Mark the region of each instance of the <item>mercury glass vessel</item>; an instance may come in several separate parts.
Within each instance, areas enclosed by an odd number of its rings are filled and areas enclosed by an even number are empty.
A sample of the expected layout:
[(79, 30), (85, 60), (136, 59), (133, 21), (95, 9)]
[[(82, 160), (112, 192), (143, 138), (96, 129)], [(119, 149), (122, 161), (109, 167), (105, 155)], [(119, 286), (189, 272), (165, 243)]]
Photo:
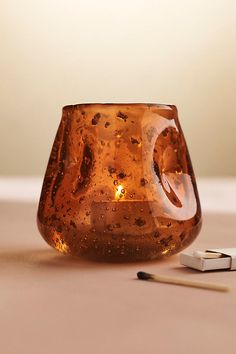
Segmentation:
[(44, 239), (58, 251), (76, 256), (106, 261), (133, 261), (154, 259), (177, 253), (189, 245), (197, 236), (201, 227), (201, 211), (195, 178), (187, 147), (179, 121), (176, 107), (172, 105), (154, 104), (78, 104), (64, 107), (60, 124), (52, 149), (45, 176), (38, 211), (38, 227)]

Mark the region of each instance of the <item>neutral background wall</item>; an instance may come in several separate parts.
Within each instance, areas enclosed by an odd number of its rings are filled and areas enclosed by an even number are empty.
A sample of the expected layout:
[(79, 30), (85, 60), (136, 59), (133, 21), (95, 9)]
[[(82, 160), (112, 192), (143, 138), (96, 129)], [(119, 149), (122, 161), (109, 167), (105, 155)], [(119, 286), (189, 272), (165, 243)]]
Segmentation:
[(0, 175), (42, 175), (45, 169), (52, 143), (60, 118), (62, 105), (85, 102), (148, 102), (171, 103), (178, 105), (180, 118), (190, 150), (196, 173), (200, 175), (236, 175), (236, 115), (235, 111), (236, 91), (236, 1), (232, 0), (155, 0), (63, 0), (0, 0), (0, 34), (1, 38), (0, 69), (0, 117), (1, 121), (0, 140)]

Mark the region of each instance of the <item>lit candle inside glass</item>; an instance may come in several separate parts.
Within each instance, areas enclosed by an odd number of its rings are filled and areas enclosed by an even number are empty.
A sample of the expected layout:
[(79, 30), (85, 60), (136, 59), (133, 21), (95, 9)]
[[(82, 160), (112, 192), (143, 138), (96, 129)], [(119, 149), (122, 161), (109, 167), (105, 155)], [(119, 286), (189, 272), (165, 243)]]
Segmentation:
[(154, 206), (153, 202), (136, 200), (126, 200), (127, 191), (122, 184), (117, 184), (115, 190), (114, 195), (115, 199), (111, 202), (107, 201), (103, 202), (92, 202), (91, 222), (92, 226), (99, 232), (107, 233), (111, 232), (114, 234), (132, 234), (135, 226), (137, 230), (135, 233), (137, 235), (151, 232), (156, 229), (155, 221), (153, 218), (153, 210)]

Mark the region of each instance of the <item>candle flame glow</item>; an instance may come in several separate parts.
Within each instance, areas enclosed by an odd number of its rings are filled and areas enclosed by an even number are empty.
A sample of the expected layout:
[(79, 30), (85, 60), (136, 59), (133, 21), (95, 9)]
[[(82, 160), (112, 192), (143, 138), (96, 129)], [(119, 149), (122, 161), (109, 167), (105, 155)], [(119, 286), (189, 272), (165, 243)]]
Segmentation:
[(117, 186), (115, 193), (115, 199), (118, 200), (122, 199), (123, 198), (125, 194), (125, 190), (123, 186), (121, 184)]

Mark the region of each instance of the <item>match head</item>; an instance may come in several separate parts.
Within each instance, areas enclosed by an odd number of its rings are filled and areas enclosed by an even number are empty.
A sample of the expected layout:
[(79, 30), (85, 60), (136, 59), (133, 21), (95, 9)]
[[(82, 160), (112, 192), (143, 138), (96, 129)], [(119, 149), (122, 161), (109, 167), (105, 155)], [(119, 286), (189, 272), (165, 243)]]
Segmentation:
[(143, 280), (148, 280), (152, 279), (153, 275), (152, 277), (152, 274), (151, 274), (144, 272), (141, 271), (137, 273), (137, 275), (138, 279)]

